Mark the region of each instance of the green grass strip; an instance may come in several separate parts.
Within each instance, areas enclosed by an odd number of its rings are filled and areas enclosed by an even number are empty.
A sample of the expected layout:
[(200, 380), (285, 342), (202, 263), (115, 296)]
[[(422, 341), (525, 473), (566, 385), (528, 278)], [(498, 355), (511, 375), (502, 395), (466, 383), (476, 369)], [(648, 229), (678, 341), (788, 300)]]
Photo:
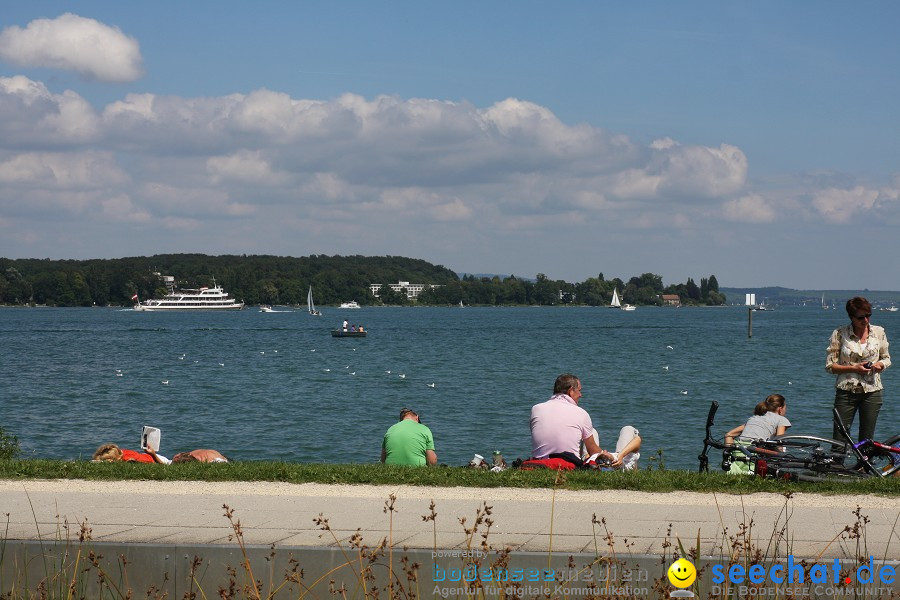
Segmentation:
[(611, 489), (658, 493), (674, 491), (713, 492), (730, 494), (804, 492), (828, 494), (874, 494), (888, 496), (900, 496), (900, 478), (855, 480), (813, 483), (776, 481), (747, 476), (734, 476), (716, 472), (704, 474), (677, 470), (645, 470), (633, 472), (611, 472), (579, 471), (563, 473), (558, 478), (556, 472), (509, 470), (499, 473), (460, 467), (410, 468), (384, 466), (379, 464), (320, 464), (273, 462), (240, 462), (225, 464), (199, 464), (195, 463), (164, 465), (125, 463), (92, 463), (88, 461), (28, 460), (0, 460), (0, 479), (15, 480), (42, 479), (191, 481), (237, 482), (256, 481), (361, 485), (408, 485), (432, 487), (523, 488), (552, 488), (556, 485), (563, 490), (596, 490)]

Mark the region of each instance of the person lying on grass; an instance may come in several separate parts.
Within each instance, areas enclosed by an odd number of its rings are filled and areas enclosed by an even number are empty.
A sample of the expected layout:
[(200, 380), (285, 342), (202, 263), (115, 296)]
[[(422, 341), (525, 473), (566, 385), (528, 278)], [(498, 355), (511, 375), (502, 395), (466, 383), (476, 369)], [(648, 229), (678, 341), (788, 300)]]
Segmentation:
[(100, 446), (92, 457), (94, 462), (135, 462), (165, 464), (189, 462), (202, 462), (213, 463), (230, 462), (227, 458), (218, 451), (210, 449), (198, 449), (187, 452), (178, 453), (171, 460), (157, 453), (155, 449), (150, 446), (147, 447), (146, 453), (121, 448), (111, 442)]

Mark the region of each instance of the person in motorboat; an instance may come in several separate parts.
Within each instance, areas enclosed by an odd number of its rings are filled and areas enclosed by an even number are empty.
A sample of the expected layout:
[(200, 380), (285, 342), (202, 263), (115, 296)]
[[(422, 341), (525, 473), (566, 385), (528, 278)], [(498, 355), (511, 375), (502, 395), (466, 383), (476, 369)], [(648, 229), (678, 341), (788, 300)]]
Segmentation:
[(556, 380), (551, 398), (532, 407), (530, 423), (532, 442), (532, 458), (539, 460), (551, 458), (560, 458), (581, 467), (585, 462), (596, 464), (606, 461), (611, 468), (628, 470), (637, 469), (641, 439), (637, 429), (631, 426), (621, 428), (615, 452), (604, 451), (599, 444), (599, 436), (593, 426), (590, 414), (578, 404), (582, 396), (582, 384), (577, 376), (570, 374), (562, 374)]
[(381, 463), (389, 465), (422, 466), (428, 465), (432, 466), (437, 464), (437, 457), (432, 433), (428, 427), (421, 423), (421, 418), (416, 412), (408, 408), (403, 408), (400, 413), (400, 420), (389, 428), (385, 434), (383, 439), (381, 455)]

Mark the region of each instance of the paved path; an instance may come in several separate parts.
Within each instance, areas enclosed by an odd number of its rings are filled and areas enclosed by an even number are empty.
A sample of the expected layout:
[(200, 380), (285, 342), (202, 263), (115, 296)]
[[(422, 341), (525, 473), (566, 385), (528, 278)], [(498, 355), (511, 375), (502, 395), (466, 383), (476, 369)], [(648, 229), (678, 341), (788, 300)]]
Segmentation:
[[(770, 554), (776, 542), (782, 555), (790, 552), (799, 557), (851, 558), (863, 551), (879, 558), (897, 556), (900, 546), (900, 499), (871, 496), (821, 496), (797, 493), (791, 500), (776, 494), (732, 495), (684, 493), (654, 494), (623, 491), (559, 491), (543, 490), (324, 485), (316, 484), (117, 481), (0, 481), (0, 518), (9, 512), (7, 539), (37, 539), (38, 530), (45, 539), (65, 536), (64, 524), (76, 539), (80, 523), (87, 522), (95, 541), (126, 543), (228, 544), (232, 529), (223, 514), (223, 504), (234, 510), (248, 544), (310, 547), (334, 545), (332, 537), (323, 533), (313, 521), (322, 514), (343, 546), (359, 527), (365, 544), (373, 545), (389, 535), (397, 547), (424, 548), (466, 548), (463, 517), (470, 528), (483, 501), (492, 507), (489, 542), (494, 549), (509, 546), (514, 550), (548, 552), (577, 552), (608, 552), (607, 531), (612, 534), (616, 553), (660, 555), (669, 530), (687, 546), (695, 545), (699, 530), (702, 554), (720, 557), (746, 524), (749, 541)], [(840, 533), (857, 520), (852, 511), (858, 506), (868, 519), (862, 545)], [(390, 494), (395, 496), (392, 527), (384, 508)], [(437, 515), (434, 525), (423, 520), (433, 499)]]

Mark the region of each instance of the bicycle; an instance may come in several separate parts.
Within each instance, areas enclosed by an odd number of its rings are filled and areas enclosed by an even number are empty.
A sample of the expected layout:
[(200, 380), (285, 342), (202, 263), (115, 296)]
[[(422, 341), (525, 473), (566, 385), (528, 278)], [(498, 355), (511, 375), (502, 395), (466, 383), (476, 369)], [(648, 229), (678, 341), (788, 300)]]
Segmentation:
[(711, 448), (723, 450), (721, 467), (723, 471), (729, 472), (733, 464), (738, 463), (746, 464), (748, 472), (752, 472), (752, 467), (755, 462), (755, 456), (753, 456), (744, 448), (740, 448), (735, 444), (728, 444), (712, 437), (712, 428), (714, 424), (714, 418), (720, 404), (716, 401), (712, 400), (706, 423), (706, 432), (703, 451), (698, 457), (700, 463), (699, 472), (708, 472), (708, 467), (709, 459), (708, 454)]
[(712, 428), (719, 403), (713, 401), (707, 418), (706, 435), (703, 451), (700, 456), (700, 472), (708, 471), (708, 452), (712, 447), (723, 450), (722, 467), (723, 471), (730, 471), (735, 463), (746, 463), (745, 471), (754, 473), (758, 476), (804, 481), (819, 481), (830, 479), (900, 476), (900, 435), (894, 436), (882, 443), (874, 440), (853, 441), (835, 409), (833, 416), (844, 441), (817, 436), (797, 434), (786, 434), (766, 440), (757, 440), (727, 444), (712, 438)]
[(854, 442), (835, 409), (833, 419), (844, 441), (805, 435), (790, 435), (776, 436), (769, 440), (756, 441), (752, 446), (757, 456), (756, 471), (772, 471), (772, 476), (805, 481), (818, 481), (833, 479), (875, 477), (884, 478), (900, 475), (900, 435), (894, 436), (884, 442), (868, 439)]

